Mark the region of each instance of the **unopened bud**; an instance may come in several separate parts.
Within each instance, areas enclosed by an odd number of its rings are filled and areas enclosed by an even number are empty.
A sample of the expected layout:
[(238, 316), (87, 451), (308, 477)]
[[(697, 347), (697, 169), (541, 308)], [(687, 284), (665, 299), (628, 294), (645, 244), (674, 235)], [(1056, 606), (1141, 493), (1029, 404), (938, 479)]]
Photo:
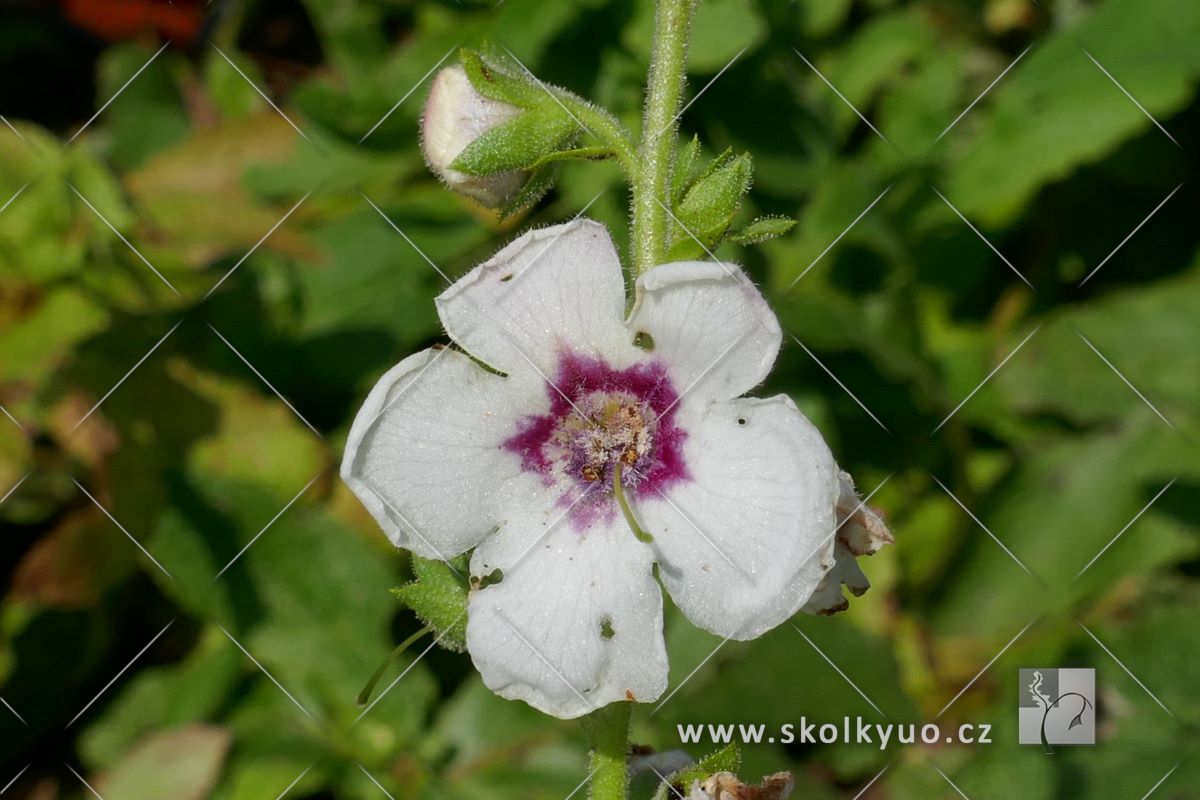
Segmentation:
[(453, 190), (471, 197), (490, 208), (499, 208), (515, 197), (529, 177), (526, 171), (516, 170), (485, 176), (470, 175), (449, 167), (466, 147), (482, 135), (517, 116), (522, 111), (515, 106), (488, 98), (475, 91), (463, 67), (456, 65), (441, 70), (435, 78), (424, 111), (422, 125), (422, 148), (427, 163), (431, 170)]

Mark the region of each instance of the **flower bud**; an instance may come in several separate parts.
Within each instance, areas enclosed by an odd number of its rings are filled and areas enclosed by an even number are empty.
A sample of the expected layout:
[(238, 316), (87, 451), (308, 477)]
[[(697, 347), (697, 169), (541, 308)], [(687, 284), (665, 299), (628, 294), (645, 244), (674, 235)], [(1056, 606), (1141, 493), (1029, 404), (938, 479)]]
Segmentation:
[(499, 208), (515, 197), (528, 179), (528, 173), (520, 169), (483, 176), (470, 175), (449, 167), (468, 145), (487, 132), (511, 120), (522, 112), (518, 107), (488, 98), (475, 91), (463, 67), (456, 65), (441, 70), (435, 78), (424, 110), (422, 124), (422, 149), (429, 168), (452, 189), (473, 198), (488, 208)]

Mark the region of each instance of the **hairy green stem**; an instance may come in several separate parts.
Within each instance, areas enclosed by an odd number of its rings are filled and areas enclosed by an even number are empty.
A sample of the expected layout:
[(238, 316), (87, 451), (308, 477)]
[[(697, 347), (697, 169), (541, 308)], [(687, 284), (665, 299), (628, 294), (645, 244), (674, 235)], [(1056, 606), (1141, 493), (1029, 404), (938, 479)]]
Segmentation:
[(589, 738), (591, 749), (589, 764), (591, 775), (590, 800), (626, 800), (628, 793), (629, 726), (632, 702), (618, 702), (598, 709), (582, 719), (583, 727)]
[(412, 645), (421, 638), (433, 631), (426, 625), (408, 637), (395, 648), (391, 652), (380, 665), (356, 698), (357, 704), (364, 705), (368, 702), (375, 687), (386, 670)]
[(611, 148), (628, 175), (635, 175), (638, 168), (638, 156), (637, 149), (626, 127), (607, 110), (591, 103), (568, 91), (546, 86), (552, 95), (561, 103), (563, 108), (588, 132), (607, 147)]
[(659, 0), (657, 6), (653, 54), (649, 73), (637, 170), (633, 174), (632, 244), (633, 270), (635, 277), (665, 259), (667, 248), (667, 210), (670, 205), (670, 189), (675, 162), (677, 124), (686, 72), (687, 50), (691, 22), (698, 0)]

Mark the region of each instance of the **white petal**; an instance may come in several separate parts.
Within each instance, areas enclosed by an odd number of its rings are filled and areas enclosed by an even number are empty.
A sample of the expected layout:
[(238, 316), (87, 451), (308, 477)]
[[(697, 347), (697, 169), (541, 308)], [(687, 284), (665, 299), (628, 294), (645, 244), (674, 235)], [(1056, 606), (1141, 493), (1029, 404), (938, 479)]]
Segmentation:
[(711, 262), (679, 262), (654, 267), (636, 280), (636, 304), (629, 322), (634, 333), (647, 332), (654, 341), (654, 355), (669, 364), (677, 389), (694, 401), (732, 399), (758, 385), (770, 371), (780, 347), (782, 336), (779, 322), (756, 287), (737, 266)]
[(356, 416), (346, 446), (341, 469), (343, 478), (378, 522), (393, 543), (427, 558), (449, 558), (476, 545), (495, 529), (499, 521), (496, 511), (522, 471), (518, 457), (499, 446), (514, 431), (519, 415), (539, 410), (546, 404), (541, 387), (489, 373), (461, 353), (447, 349), (429, 349), (406, 358), (381, 378)]
[(832, 565), (836, 501), (839, 493), (837, 467), (820, 434), (785, 395), (767, 399), (742, 399), (711, 403), (689, 420), (683, 456), (692, 480), (681, 481), (658, 498), (640, 500), (635, 509), (653, 539), (660, 566), (659, 576), (681, 610), (697, 625), (719, 635), (741, 640), (754, 638), (789, 618), (804, 604)]
[(560, 506), (549, 513), (524, 512), (509, 521), (472, 554), (471, 573), (478, 578), (500, 568), (503, 580), (472, 592), (468, 607), (467, 648), (487, 687), (505, 698), (523, 700), (542, 712), (561, 718), (575, 718), (615, 701), (635, 700), (649, 703), (666, 689), (668, 667), (664, 641), (661, 591), (652, 576), (652, 553), (634, 537), (618, 514), (610, 523), (599, 521), (583, 531), (577, 531)]
[(533, 369), (548, 379), (557, 365), (559, 352), (565, 348), (575, 352), (621, 360), (636, 351), (622, 321), (625, 301), (624, 282), (619, 259), (606, 229), (599, 223), (584, 219), (525, 233), (488, 261), (467, 273), (436, 299), (439, 315), (450, 336), (467, 351), (495, 368), (508, 373)]

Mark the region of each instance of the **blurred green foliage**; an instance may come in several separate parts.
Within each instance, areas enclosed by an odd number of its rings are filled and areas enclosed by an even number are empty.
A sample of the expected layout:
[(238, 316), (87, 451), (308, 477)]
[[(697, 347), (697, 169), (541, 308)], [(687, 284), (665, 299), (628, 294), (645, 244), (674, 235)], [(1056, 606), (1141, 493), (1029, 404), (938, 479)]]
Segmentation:
[[(310, 25), (318, 57), (287, 59), (287, 42), (268, 53), (246, 32), (271, 25), (276, 3), (220, 4), (211, 42), (186, 49), (138, 39), (103, 47), (96, 70), (94, 123), (53, 130), (8, 115), (0, 133), (0, 396), (0, 479), (4, 594), (0, 612), (0, 697), (1, 785), (32, 764), (11, 791), (20, 797), (87, 797), (72, 767), (107, 799), (296, 797), (565, 798), (587, 775), (579, 729), (489, 694), (462, 654), (413, 651), (383, 678), (381, 699), (364, 711), (353, 698), (394, 644), (422, 624), (388, 592), (412, 574), (335, 475), (351, 416), (378, 375), (408, 353), (441, 339), (432, 297), (522, 228), (589, 211), (625, 242), (627, 196), (612, 165), (567, 165), (558, 186), (535, 210), (503, 225), (440, 188), (424, 169), (416, 145), (423, 79), (459, 45), (502, 44), (543, 79), (593, 98), (636, 126), (653, 20), (647, 0), (442, 2), (312, 0), (280, 17)], [(705, 0), (697, 20), (684, 132), (700, 134), (710, 158), (728, 147), (754, 154), (757, 178), (741, 222), (769, 213), (801, 220), (787, 235), (757, 248), (721, 247), (759, 278), (789, 336), (767, 391), (790, 392), (827, 436), (839, 460), (889, 515), (898, 542), (865, 565), (875, 587), (843, 616), (795, 623), (890, 720), (992, 723), (993, 746), (746, 746), (744, 775), (795, 769), (798, 798), (852, 797), (885, 766), (869, 798), (957, 797), (937, 766), (970, 798), (1139, 798), (1178, 763), (1154, 797), (1196, 797), (1200, 651), (1197, 510), (1200, 506), (1200, 257), (1194, 175), (1200, 136), (1200, 5), (1191, 0), (1061, 1)], [(676, 749), (675, 722), (790, 722), (880, 715), (789, 623), (755, 642), (723, 645), (668, 611), (672, 688), (702, 665), (658, 711), (636, 709), (635, 741)], [(1015, 746), (1017, 666), (1094, 665), (1100, 694), (1099, 746), (1055, 753)], [(962, 118), (958, 117), (1020, 55), (1021, 59)]]

